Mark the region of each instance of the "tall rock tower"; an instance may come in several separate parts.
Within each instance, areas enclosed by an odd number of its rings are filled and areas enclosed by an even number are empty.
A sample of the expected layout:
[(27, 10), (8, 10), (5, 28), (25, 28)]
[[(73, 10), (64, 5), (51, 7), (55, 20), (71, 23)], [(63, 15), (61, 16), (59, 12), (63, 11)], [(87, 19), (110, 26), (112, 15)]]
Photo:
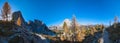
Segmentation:
[(18, 23), (20, 27), (20, 25), (23, 26), (26, 24), (26, 23), (23, 17), (21, 12), (19, 11), (15, 11), (17, 12), (13, 12), (12, 17), (12, 19), (15, 23), (16, 24), (18, 25)]

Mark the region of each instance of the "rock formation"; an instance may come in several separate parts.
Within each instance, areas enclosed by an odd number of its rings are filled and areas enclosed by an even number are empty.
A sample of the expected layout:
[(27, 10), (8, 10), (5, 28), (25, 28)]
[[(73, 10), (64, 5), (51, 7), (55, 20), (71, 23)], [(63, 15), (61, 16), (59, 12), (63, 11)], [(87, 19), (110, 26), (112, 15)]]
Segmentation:
[(49, 35), (54, 35), (55, 33), (48, 29), (48, 28), (42, 21), (38, 20), (33, 20), (35, 21), (29, 21), (28, 26), (29, 26), (31, 31), (36, 33)]
[(12, 20), (17, 24), (18, 17), (20, 19), (21, 23), (21, 24), (23, 27), (26, 23), (23, 17), (21, 12), (19, 11), (17, 11), (13, 13), (12, 16)]

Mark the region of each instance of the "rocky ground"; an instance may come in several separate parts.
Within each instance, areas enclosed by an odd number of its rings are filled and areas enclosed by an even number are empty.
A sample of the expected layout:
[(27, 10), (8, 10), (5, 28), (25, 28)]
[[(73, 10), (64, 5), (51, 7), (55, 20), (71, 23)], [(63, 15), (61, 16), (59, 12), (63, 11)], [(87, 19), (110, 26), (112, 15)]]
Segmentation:
[(10, 22), (0, 21), (0, 42), (3, 43), (42, 43), (40, 42), (44, 43), (48, 43), (45, 38), (43, 41), (42, 37), (41, 37), (37, 35), (32, 33), (26, 29), (20, 26), (18, 26), (15, 24), (13, 23), (15, 22), (9, 21)]
[(109, 38), (111, 41), (111, 43), (120, 43), (120, 23), (116, 23), (118, 24), (114, 24), (108, 27), (107, 30), (109, 34)]

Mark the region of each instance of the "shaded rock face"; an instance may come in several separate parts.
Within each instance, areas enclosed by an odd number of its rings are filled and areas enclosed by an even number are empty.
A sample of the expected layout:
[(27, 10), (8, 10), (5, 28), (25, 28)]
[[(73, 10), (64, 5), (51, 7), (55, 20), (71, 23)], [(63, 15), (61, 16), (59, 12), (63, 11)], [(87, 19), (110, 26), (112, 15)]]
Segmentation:
[(21, 21), (21, 25), (25, 25), (25, 21), (23, 17), (21, 12), (19, 11), (17, 11), (12, 14), (12, 19), (16, 24), (19, 17)]
[(56, 34), (52, 31), (48, 29), (48, 28), (42, 21), (38, 20), (33, 20), (35, 21), (29, 21), (28, 26), (29, 26), (31, 31), (37, 33), (49, 35), (53, 35)]

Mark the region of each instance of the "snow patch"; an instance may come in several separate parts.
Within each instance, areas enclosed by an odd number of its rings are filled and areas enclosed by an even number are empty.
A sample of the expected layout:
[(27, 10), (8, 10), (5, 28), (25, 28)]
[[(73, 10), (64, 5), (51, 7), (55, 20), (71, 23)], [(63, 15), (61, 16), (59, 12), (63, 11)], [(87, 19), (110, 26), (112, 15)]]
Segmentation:
[(36, 33), (34, 33), (38, 36), (43, 40), (47, 39), (46, 38), (39, 34)]

